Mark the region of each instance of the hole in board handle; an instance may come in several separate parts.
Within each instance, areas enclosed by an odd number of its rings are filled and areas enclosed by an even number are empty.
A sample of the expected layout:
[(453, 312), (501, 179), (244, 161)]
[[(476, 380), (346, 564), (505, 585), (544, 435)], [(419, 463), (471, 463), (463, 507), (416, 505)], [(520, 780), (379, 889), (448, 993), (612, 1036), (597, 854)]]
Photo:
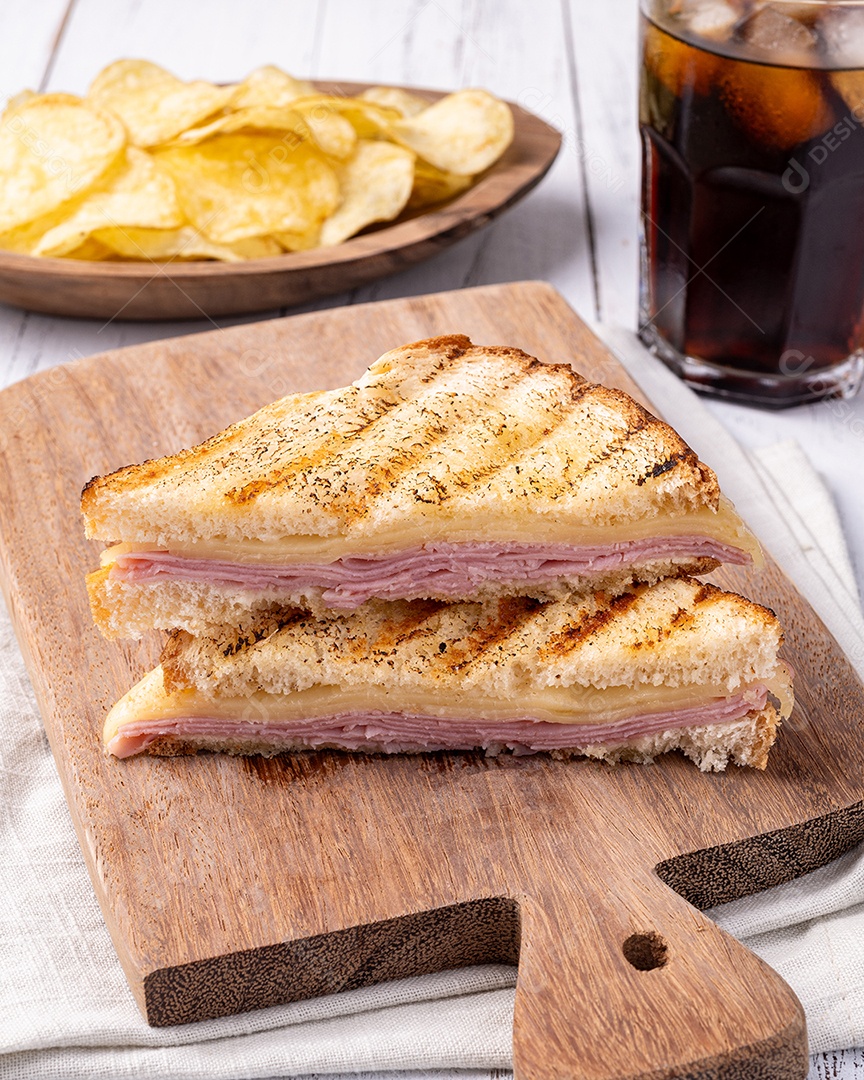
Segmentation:
[(634, 933), (623, 942), (622, 951), (627, 961), (636, 969), (642, 971), (653, 970), (664, 966), (668, 959), (668, 946), (664, 939), (655, 931)]

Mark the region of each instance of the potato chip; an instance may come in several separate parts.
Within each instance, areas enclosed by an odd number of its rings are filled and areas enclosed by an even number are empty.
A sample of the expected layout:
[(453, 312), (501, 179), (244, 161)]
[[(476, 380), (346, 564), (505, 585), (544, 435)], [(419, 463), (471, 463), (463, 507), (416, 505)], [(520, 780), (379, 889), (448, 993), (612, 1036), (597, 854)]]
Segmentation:
[(313, 86), (309, 81), (295, 79), (274, 65), (267, 65), (255, 70), (242, 82), (234, 87), (228, 107), (235, 109), (262, 106), (278, 107), (288, 105), (298, 97), (316, 93)]
[(314, 140), (323, 153), (340, 160), (345, 160), (351, 155), (357, 145), (358, 135), (350, 121), (334, 109), (327, 109), (322, 106), (306, 110), (303, 114)]
[(189, 128), (179, 134), (166, 145), (172, 146), (193, 145), (219, 133), (227, 134), (237, 131), (245, 130), (290, 132), (300, 138), (312, 138), (312, 132), (306, 121), (300, 113), (288, 107), (276, 107), (257, 106), (240, 109), (220, 116), (198, 127)]
[(112, 116), (68, 95), (44, 95), (31, 97), (18, 106), (7, 110), (0, 121), (0, 175), (5, 179), (0, 188), (0, 233), (16, 228), (50, 212), (88, 189), (105, 174), (124, 146), (125, 137), (122, 125)]
[(30, 100), (38, 96), (33, 90), (25, 89), (7, 100), (5, 107), (3, 111), (3, 115), (20, 107)]
[(137, 229), (111, 229), (100, 231), (95, 239), (110, 250), (127, 258), (159, 262), (180, 259), (211, 259), (230, 262), (235, 262), (283, 254), (283, 247), (272, 237), (251, 237), (233, 244), (218, 244), (211, 241), (190, 225), (173, 230)]
[(216, 86), (205, 81), (184, 82), (156, 64), (141, 60), (122, 60), (108, 66), (95, 78), (85, 99), (62, 93), (40, 95), (26, 89), (10, 101), (0, 119), (0, 248), (17, 252), (75, 259), (189, 260), (262, 258), (338, 244), (375, 222), (395, 220), (403, 212), (441, 203), (465, 189), (509, 145), (513, 125), (508, 106), (479, 90), (462, 91), (430, 105), (422, 96), (394, 87), (372, 87), (358, 96), (323, 92), (269, 64), (233, 86)]
[[(34, 249), (45, 232), (62, 222), (86, 197), (87, 192), (79, 197), (61, 205), (50, 212), (0, 235), (0, 249), (22, 253), (32, 254)], [(113, 166), (109, 173), (113, 173)]]
[(415, 163), (414, 185), (407, 205), (408, 209), (418, 209), (448, 200), (471, 186), (474, 180), (474, 176), (460, 176), (437, 169), (418, 158)]
[(318, 247), (322, 229), (315, 229), (310, 232), (273, 232), (273, 238), (279, 241), (284, 252), (308, 252), (314, 247)]
[[(23, 254), (34, 254), (34, 249), (46, 231), (46, 220), (55, 225), (62, 222), (62, 214), (55, 213), (12, 232), (0, 235), (0, 249)], [(102, 244), (96, 242), (90, 243), (92, 238), (88, 237), (83, 243), (72, 249), (61, 254), (63, 258), (78, 258), (90, 261), (113, 257), (114, 253)], [(61, 257), (58, 253), (51, 252), (49, 257)]]
[(14, 229), (0, 234), (0, 250), (30, 254), (33, 248), (45, 231), (44, 227), (34, 227), (32, 222)]
[(219, 87), (203, 81), (185, 83), (157, 65), (144, 60), (120, 60), (106, 67), (91, 84), (86, 99), (118, 116), (126, 129), (130, 142), (139, 147), (150, 147), (170, 141), (183, 131), (220, 111), (229, 103), (235, 91), (234, 87)]
[(239, 108), (218, 117), (201, 126), (188, 129), (172, 140), (169, 145), (191, 145), (220, 132), (229, 133), (242, 130), (273, 131), (289, 132), (298, 137), (312, 139), (323, 153), (338, 159), (345, 159), (352, 153), (357, 141), (357, 136), (350, 122), (333, 109), (321, 104), (302, 114), (288, 105), (258, 105)]
[(77, 259), (83, 261), (105, 261), (116, 257), (114, 252), (108, 247), (96, 240), (91, 236), (80, 246), (70, 251), (65, 253), (64, 258), (73, 259)]
[(284, 250), (289, 252), (309, 250), (318, 247), (320, 243), (320, 226), (303, 233), (280, 232), (273, 235)]
[(49, 94), (39, 94), (33, 91), (25, 89), (13, 97), (6, 100), (3, 116), (20, 108), (24, 105), (37, 99), (44, 101), (48, 98), (53, 105), (67, 104), (74, 105), (88, 104), (78, 95), (62, 92), (53, 92)]
[(106, 178), (90, 191), (70, 215), (45, 233), (32, 249), (35, 254), (58, 256), (78, 248), (92, 233), (104, 228), (145, 227), (161, 229), (177, 228), (184, 223), (172, 178), (158, 167), (147, 153), (130, 146), (120, 166), (111, 170)]
[[(220, 245), (220, 247), (229, 252), (241, 260), (246, 260), (277, 256), (281, 254), (279, 242), (272, 236), (257, 236), (244, 239), (229, 245)], [(218, 245), (211, 245), (211, 250), (215, 251)], [(226, 254), (221, 258), (227, 258)]]
[(431, 105), (427, 100), (398, 87), (376, 86), (365, 90), (358, 96), (362, 100), (369, 101), (387, 108), (394, 109), (403, 117), (413, 117)]
[(296, 99), (291, 105), (306, 117), (321, 115), (323, 110), (337, 113), (345, 118), (354, 129), (358, 137), (369, 139), (388, 136), (392, 122), (401, 118), (397, 109), (383, 106), (371, 101), (363, 101), (359, 98), (343, 97), (317, 94)]
[(414, 155), (409, 151), (387, 142), (361, 140), (352, 158), (336, 171), (343, 198), (338, 208), (324, 223), (321, 229), (320, 242), (322, 246), (331, 246), (342, 242), (371, 223), (395, 219), (405, 206), (411, 193), (414, 175)]
[(391, 136), (442, 171), (464, 176), (480, 173), (496, 161), (512, 141), (514, 130), (512, 114), (507, 104), (482, 90), (470, 89), (448, 95), (413, 117), (399, 119), (391, 125)]
[(228, 244), (250, 237), (282, 232), (303, 234), (316, 227), (339, 206), (340, 194), (335, 174), (323, 155), (307, 142), (289, 146), (273, 135), (217, 135), (193, 147), (170, 147), (154, 151), (155, 158), (170, 171), (176, 182), (181, 206), (190, 222), (212, 242)]

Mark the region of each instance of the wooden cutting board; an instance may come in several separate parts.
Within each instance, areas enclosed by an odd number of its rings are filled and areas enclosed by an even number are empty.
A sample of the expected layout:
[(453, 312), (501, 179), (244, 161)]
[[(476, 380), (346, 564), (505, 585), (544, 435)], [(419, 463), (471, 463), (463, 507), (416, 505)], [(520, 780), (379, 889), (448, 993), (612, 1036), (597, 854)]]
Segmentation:
[(517, 1078), (804, 1078), (807, 1042), (801, 1005), (777, 975), (697, 910), (792, 878), (824, 863), (864, 837), (864, 693), (861, 683), (820, 621), (778, 570), (725, 572), (720, 580), (775, 608), (787, 629), (785, 654), (795, 668), (798, 703), (763, 774), (745, 768), (708, 776), (675, 755), (649, 767), (458, 754), (379, 758), (325, 752), (266, 760), (224, 757), (112, 760), (102, 755), (99, 734), (106, 709), (155, 661), (159, 642), (106, 644), (90, 622), (82, 577), (98, 563), (99, 545), (84, 541), (78, 509), (79, 490), (91, 475), (190, 445), (283, 393), (344, 385), (389, 347), (430, 335), (464, 331), (477, 343), (513, 345), (636, 392), (623, 370), (549, 285), (518, 283), (316, 313), (128, 348), (44, 372), (0, 393), (0, 574), (93, 884), (133, 993), (151, 1025), (178, 1024), (480, 961), (520, 964), (513, 1035)]

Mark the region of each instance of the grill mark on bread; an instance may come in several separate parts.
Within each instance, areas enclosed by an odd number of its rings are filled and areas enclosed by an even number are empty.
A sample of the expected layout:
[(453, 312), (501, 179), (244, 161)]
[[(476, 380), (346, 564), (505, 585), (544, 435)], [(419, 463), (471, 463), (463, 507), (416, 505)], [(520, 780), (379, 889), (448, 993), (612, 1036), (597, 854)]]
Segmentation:
[(291, 607), (262, 613), (251, 625), (238, 627), (234, 638), (226, 643), (222, 650), (223, 656), (232, 656), (249, 649), (279, 632), (297, 626), (302, 626), (311, 616), (307, 610), (297, 607)]
[(701, 604), (709, 600), (717, 598), (722, 591), (708, 583), (701, 583), (694, 594), (693, 601), (694, 604)]
[(457, 334), (451, 335), (440, 335), (436, 337), (415, 341), (402, 347), (409, 356), (412, 351), (422, 350), (432, 352), (443, 352), (447, 360), (454, 360), (474, 348), (472, 341), (465, 335)]
[(599, 449), (595, 456), (585, 463), (581, 471), (583, 475), (587, 475), (591, 470), (599, 466), (615, 453), (625, 448), (637, 435), (646, 430), (660, 425), (660, 421), (646, 413), (637, 417), (636, 420), (629, 422), (626, 430), (608, 443), (603, 448)]
[(596, 594), (597, 609), (582, 616), (578, 621), (570, 623), (557, 632), (551, 635), (546, 643), (540, 650), (541, 658), (561, 657), (579, 648), (611, 622), (625, 613), (640, 600), (643, 589), (630, 592), (626, 592), (610, 600), (603, 594)]
[(670, 625), (680, 630), (687, 626), (691, 625), (694, 621), (694, 617), (692, 613), (683, 608), (679, 608), (676, 613), (670, 618)]
[(436, 414), (430, 412), (430, 420), (424, 428), (416, 427), (412, 433), (415, 440), (414, 446), (422, 449), (412, 454), (403, 447), (391, 447), (391, 456), (366, 468), (364, 478), (366, 490), (349, 489), (343, 478), (343, 485), (334, 489), (332, 480), (328, 476), (308, 477), (321, 465), (328, 464), (335, 473), (336, 458), (351, 448), (351, 444), (394, 410), (407, 404), (402, 399), (376, 399), (383, 407), (371, 417), (365, 418), (359, 427), (345, 434), (336, 432), (316, 450), (315, 455), (306, 455), (274, 470), (262, 477), (226, 492), (223, 498), (237, 506), (252, 502), (263, 492), (290, 484), (299, 477), (307, 484), (316, 484), (323, 489), (316, 494), (316, 501), (333, 509), (362, 514), (369, 509), (369, 498), (381, 493), (387, 482), (391, 483), (421, 460), (424, 453), (448, 434), (451, 428), (442, 424)]
[(714, 605), (722, 606), (731, 600), (737, 602), (741, 609), (746, 610), (750, 618), (757, 618), (767, 627), (776, 627), (778, 622), (776, 613), (769, 607), (755, 602), (736, 593), (726, 592), (710, 583), (698, 582), (698, 587), (694, 592), (691, 604), (695, 607), (703, 608)]
[[(223, 637), (218, 648), (223, 658), (235, 657), (245, 652), (279, 632), (300, 626), (312, 617), (307, 610), (297, 607), (287, 607), (258, 613), (253, 622), (236, 627), (223, 627)], [(168, 669), (194, 642), (194, 636), (183, 630), (176, 630), (171, 632), (160, 656), (160, 662)]]
[[(341, 421), (349, 430), (330, 430), (313, 452), (299, 455), (286, 465), (281, 465), (263, 476), (226, 492), (223, 498), (236, 505), (242, 505), (254, 501), (262, 492), (286, 485), (298, 478), (306, 479), (304, 475), (336, 456), (350, 443), (366, 433), (393, 410), (404, 403), (400, 399), (381, 395), (359, 403), (356, 417), (349, 416)], [(355, 397), (359, 397), (359, 391), (352, 387)], [(352, 422), (357, 425), (351, 429)]]
[[(405, 406), (412, 411), (411, 424), (406, 423), (404, 432), (386, 424), (376, 432), (383, 444), (380, 456), (373, 450), (363, 470), (364, 490), (345, 484), (335, 489), (320, 478), (319, 504), (335, 511), (363, 514), (368, 513), (375, 498), (397, 485), (401, 478), (412, 472), (423, 482), (414, 489), (415, 500), (427, 503), (441, 502), (451, 494), (450, 485), (423, 475), (422, 466), (435, 448), (464, 422), (462, 410), (453, 411), (452, 400), (436, 401), (435, 381), (452, 374), (452, 368), (442, 375), (442, 364), (437, 365), (422, 381), (427, 382), (428, 402), (378, 399), (383, 406), (352, 432), (334, 434), (333, 439), (317, 448), (316, 453), (275, 470), (225, 494), (227, 501), (239, 505), (251, 502), (262, 493), (289, 484), (300, 475), (326, 463), (338, 473), (338, 458), (350, 453), (353, 443), (376, 424), (387, 419), (396, 407)], [(516, 370), (508, 373), (496, 390), (495, 397), (474, 408), (473, 419), (477, 423), (497, 411), (495, 407), (500, 397), (516, 388), (536, 370), (546, 370), (546, 365), (526, 357), (527, 362)], [(488, 463), (488, 473), (497, 471), (527, 449), (517, 441), (505, 458)], [(463, 473), (463, 480), (483, 477), (480, 463)], [(493, 437), (488, 444), (493, 453), (502, 449)], [(467, 353), (456, 350), (456, 355), (447, 358), (458, 361)], [(345, 462), (346, 469), (355, 464), (356, 457)], [(511, 350), (501, 348), (500, 353), (510, 356)], [(430, 482), (434, 490), (427, 492), (424, 488)], [(444, 398), (447, 392), (442, 390), (438, 397)], [(454, 488), (459, 482), (450, 481)]]
[[(193, 468), (210, 465), (210, 459), (216, 457), (216, 451), (224, 451), (234, 442), (243, 442), (247, 434), (246, 422), (242, 420), (232, 424), (197, 445), (160, 458), (146, 459), (142, 462), (126, 465), (109, 474), (93, 476), (82, 489), (81, 508), (85, 515), (95, 510), (96, 501), (103, 488), (118, 488), (132, 491), (168, 476), (177, 466), (189, 462)], [(324, 396), (326, 392), (317, 391), (301, 396), (308, 400)]]
[[(567, 401), (562, 403), (562, 410), (551, 419), (551, 426), (544, 427), (533, 437), (523, 441), (516, 437), (505, 450), (498, 440), (490, 442), (490, 451), (501, 456), (487, 460), (485, 464), (479, 462), (459, 472), (454, 472), (448, 477), (449, 486), (437, 482), (435, 486), (440, 488), (438, 500), (423, 500), (441, 502), (456, 492), (450, 489), (469, 489), (482, 480), (486, 480), (512, 465), (514, 461), (539, 447), (556, 433), (572, 415), (578, 402), (596, 387), (584, 381), (572, 388)], [(523, 378), (538, 368), (548, 368), (537, 360), (523, 376), (504, 389), (513, 390)], [(510, 430), (518, 433), (519, 428), (511, 423)], [(497, 410), (485, 409), (486, 414)], [(481, 424), (482, 418), (478, 417), (477, 422)]]
[(682, 450), (675, 452), (662, 461), (654, 464), (648, 471), (636, 480), (637, 484), (641, 486), (651, 479), (655, 479), (670, 471), (680, 463), (686, 463), (695, 468), (698, 461), (695, 454), (690, 448), (685, 446)]
[[(474, 425), (484, 427), (487, 417), (497, 414), (507, 417), (496, 407), (501, 398), (518, 388), (534, 374), (539, 373), (547, 377), (552, 373), (564, 375), (568, 381), (567, 400), (561, 402), (561, 411), (551, 419), (553, 424), (540, 430), (536, 437), (525, 440), (515, 439), (506, 449), (498, 436), (509, 427), (506, 420), (487, 442), (477, 447), (478, 461), (459, 473), (448, 473), (446, 481), (421, 472), (419, 468), (430, 455), (427, 451), (452, 432), (460, 430), (462, 417), (458, 415), (442, 428), (440, 436), (429, 442), (413, 461), (406, 461), (398, 473), (391, 469), (386, 478), (391, 488), (395, 486), (400, 476), (407, 474), (412, 464), (417, 466), (417, 480), (424, 482), (413, 490), (414, 500), (429, 505), (439, 504), (501, 471), (545, 442), (571, 417), (577, 403), (586, 395), (602, 388), (589, 383), (567, 366), (546, 364), (519, 351), (504, 347), (485, 347), (481, 350), (472, 349), (466, 352), (480, 353), (485, 357), (497, 355), (512, 361), (515, 353), (522, 365), (509, 374), (496, 389), (496, 396), (478, 405), (472, 418)], [(376, 496), (383, 491), (373, 481), (371, 485)], [(487, 459), (484, 465), (480, 450), (487, 450)], [(511, 422), (508, 430), (518, 432), (519, 428)], [(499, 455), (490, 460), (488, 454)]]
[(428, 635), (435, 632), (435, 627), (430, 625), (438, 614), (448, 606), (444, 601), (432, 600), (419, 600), (399, 605), (393, 605), (394, 615), (392, 619), (386, 621), (371, 643), (374, 649), (383, 652), (388, 652), (416, 638)]
[[(217, 517), (222, 512), (234, 534), (275, 518), (285, 534), (363, 533), (380, 507), (389, 521), (400, 512), (434, 515), (434, 507), (449, 499), (462, 500), (473, 485), (479, 504), (500, 498), (501, 484), (531, 507), (575, 495), (582, 475), (588, 484), (577, 498), (603, 510), (619, 488), (627, 496), (653, 478), (674, 470), (674, 480), (662, 486), (654, 501), (674, 500), (679, 507), (718, 506), (717, 480), (673, 431), (623, 393), (588, 383), (565, 364), (544, 364), (519, 350), (503, 346), (474, 347), (464, 335), (444, 335), (386, 353), (354, 386), (284, 398), (189, 450), (90, 480), (81, 499), (89, 536), (150, 540), (144, 524), (124, 528), (140, 490), (151, 492), (178, 520), (202, 503), (200, 492), (210, 490), (209, 511)], [(542, 371), (546, 398), (499, 410), (527, 417), (525, 441), (517, 448), (511, 431), (500, 428), (500, 440), (496, 438), (496, 403), (516, 385)], [(609, 442), (633, 443), (619, 462), (614, 444), (597, 459), (590, 442)], [(483, 439), (469, 440), (461, 432), (476, 424)], [(281, 509), (283, 492), (287, 503), (298, 504), (290, 520)], [(199, 529), (188, 523), (175, 527), (198, 539)], [(518, 478), (519, 454), (530, 457)], [(188, 508), (181, 511), (180, 499), (188, 494)], [(260, 501), (269, 490), (278, 497)]]
[(441, 653), (440, 667), (451, 674), (462, 673), (495, 650), (508, 654), (507, 640), (520, 636), (530, 621), (547, 605), (542, 601), (524, 596), (504, 596), (497, 602), (497, 615), (473, 627), (469, 636), (450, 644)]
[(192, 682), (190, 674), (189, 657), (190, 652), (194, 655), (196, 642), (193, 636), (184, 630), (175, 630), (170, 632), (161, 653), (160, 662), (163, 667), (163, 681), (166, 692), (170, 694), (185, 688)]
[(657, 656), (687, 666), (692, 651), (714, 650), (716, 611), (725, 626), (736, 628), (730, 639), (723, 630), (718, 637), (719, 657), (733, 651), (735, 671), (769, 649), (774, 656), (781, 637), (776, 617), (765, 607), (685, 577), (668, 579), (653, 586), (639, 586), (618, 597), (603, 593), (547, 602), (518, 597), (480, 603), (447, 604), (435, 601), (371, 602), (345, 615), (307, 614), (291, 608), (251, 622), (246, 631), (282, 624), (273, 634), (236, 649), (237, 636), (225, 627), (209, 636), (173, 635), (163, 655), (163, 676), (168, 690), (196, 687), (208, 695), (218, 686), (244, 697), (258, 688), (283, 693), (319, 684), (457, 689), (470, 702), (471, 688), (485, 685), (518, 698), (521, 686), (592, 685), (597, 677), (597, 649), (602, 645), (605, 658), (601, 674), (607, 685), (625, 684), (630, 680), (650, 682)]

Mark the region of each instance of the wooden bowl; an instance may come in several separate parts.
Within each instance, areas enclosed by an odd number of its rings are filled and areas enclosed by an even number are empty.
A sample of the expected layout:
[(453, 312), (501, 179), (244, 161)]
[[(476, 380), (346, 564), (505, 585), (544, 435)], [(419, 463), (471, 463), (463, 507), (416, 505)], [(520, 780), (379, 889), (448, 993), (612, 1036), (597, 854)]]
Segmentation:
[[(263, 311), (302, 303), (356, 287), (407, 268), (481, 228), (530, 191), (548, 171), (560, 149), (561, 133), (534, 115), (511, 103), (515, 124), (514, 140), (500, 160), (472, 187), (455, 198), (432, 209), (368, 231), (336, 246), (235, 263), (210, 261), (128, 262), (118, 261), (96, 262), (32, 256), (0, 251), (0, 301), (29, 310), (64, 316), (127, 320), (192, 319)], [(315, 84), (322, 91), (354, 95), (369, 84), (324, 82)], [(434, 101), (443, 93), (410, 89)]]

